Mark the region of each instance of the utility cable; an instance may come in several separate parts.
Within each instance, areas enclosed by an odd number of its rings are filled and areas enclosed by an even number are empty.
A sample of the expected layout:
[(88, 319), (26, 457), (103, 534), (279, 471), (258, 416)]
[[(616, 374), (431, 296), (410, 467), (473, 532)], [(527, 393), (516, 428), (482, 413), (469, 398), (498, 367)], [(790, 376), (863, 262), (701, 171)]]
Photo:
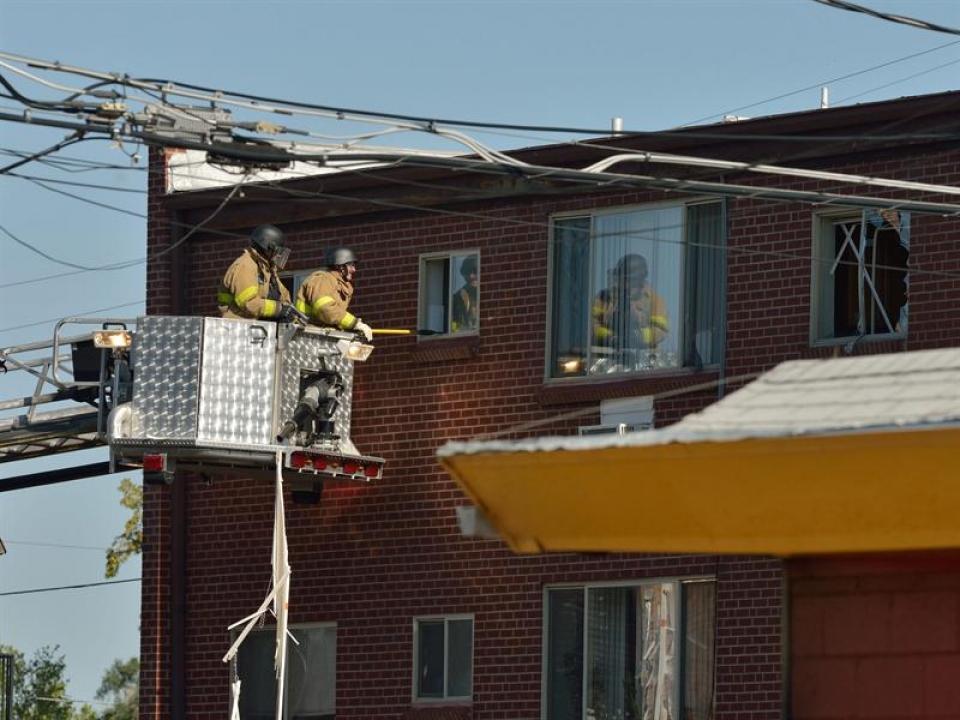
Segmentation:
[(843, 75), (769, 98), (731, 109), (726, 111), (705, 116), (683, 123), (683, 127), (696, 125), (707, 120), (731, 114), (770, 103), (805, 92), (845, 80), (912, 59), (949, 47), (960, 44), (960, 41), (952, 41), (927, 50), (921, 51), (867, 68)]
[[(489, 130), (505, 130), (554, 134), (596, 135), (605, 136), (610, 134), (609, 128), (587, 128), (566, 126), (532, 125), (435, 118), (378, 111), (362, 110), (314, 104), (222, 90), (192, 84), (160, 79), (134, 79), (127, 75), (109, 74), (0, 52), (0, 57), (52, 71), (72, 73), (98, 79), (105, 83), (114, 83), (163, 96), (180, 95), (213, 104), (234, 104), (229, 98), (237, 98), (249, 101), (242, 106), (250, 109), (286, 115), (295, 114), (297, 109), (315, 111), (330, 119), (366, 122), (389, 120), (418, 124), (417, 129), (433, 134), (438, 126), (467, 127)], [(759, 139), (778, 139), (777, 136), (764, 138), (742, 134), (734, 135), (712, 132), (692, 132), (688, 130), (677, 129), (656, 131), (622, 131), (623, 136), (678, 137), (724, 139), (728, 141), (747, 141)], [(860, 72), (876, 69), (939, 49), (935, 48), (886, 63)], [(798, 138), (794, 136), (783, 139), (823, 142), (824, 136), (813, 136)], [(263, 107), (262, 102), (287, 106), (283, 108)], [(190, 93), (179, 92), (178, 88), (194, 91)], [(825, 82), (835, 82), (848, 76)], [(770, 102), (776, 98), (761, 102)]]
[(127, 579), (104, 581), (72, 585), (37, 588), (25, 590), (0, 592), (0, 597), (4, 597), (22, 595), (78, 589), (121, 584), (135, 582), (141, 582), (141, 577)]
[(22, 541), (6, 539), (4, 542), (8, 545), (21, 545), (65, 549), (90, 550), (96, 551), (106, 552), (109, 548), (81, 545), (42, 542), (32, 541)]
[[(0, 329), (0, 333), (2, 333), (43, 325), (59, 322), (63, 317), (58, 317), (50, 319), (23, 324)], [(82, 315), (90, 315), (132, 306), (145, 304), (143, 299), (88, 311), (84, 311)]]
[(814, 0), (814, 1), (831, 7), (869, 15), (884, 20), (896, 23), (908, 25), (916, 28), (955, 35), (960, 35), (960, 29), (953, 28), (906, 16), (882, 12), (845, 0)]
[(45, 156), (59, 151), (69, 146), (80, 142), (84, 139), (80, 133), (76, 132), (60, 142), (55, 144), (44, 150), (32, 154), (4, 167), (0, 168), (0, 175), (6, 174), (15, 169)]

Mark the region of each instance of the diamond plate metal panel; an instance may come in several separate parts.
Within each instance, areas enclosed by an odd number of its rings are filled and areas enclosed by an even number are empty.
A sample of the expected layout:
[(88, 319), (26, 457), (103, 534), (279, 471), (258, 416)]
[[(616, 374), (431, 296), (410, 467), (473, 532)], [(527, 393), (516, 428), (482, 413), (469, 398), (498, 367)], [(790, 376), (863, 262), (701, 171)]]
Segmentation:
[(281, 390), (279, 418), (281, 422), (291, 417), (299, 399), (301, 371), (331, 370), (340, 373), (343, 380), (344, 388), (338, 408), (333, 417), (336, 433), (349, 443), (351, 424), (354, 364), (352, 360), (344, 358), (336, 344), (339, 340), (350, 340), (354, 335), (332, 331), (318, 331), (310, 329), (299, 329), (294, 337), (282, 350), (280, 385)]
[(200, 332), (203, 317), (140, 317), (132, 351), (135, 365), (135, 382), (133, 402), (138, 414), (141, 433), (144, 438), (189, 439), (195, 438), (199, 396)]
[(198, 424), (198, 438), (202, 440), (241, 444), (272, 444), (276, 429), (273, 404), (277, 341), (275, 324), (233, 319), (206, 318), (204, 324), (201, 376), (200, 412)]

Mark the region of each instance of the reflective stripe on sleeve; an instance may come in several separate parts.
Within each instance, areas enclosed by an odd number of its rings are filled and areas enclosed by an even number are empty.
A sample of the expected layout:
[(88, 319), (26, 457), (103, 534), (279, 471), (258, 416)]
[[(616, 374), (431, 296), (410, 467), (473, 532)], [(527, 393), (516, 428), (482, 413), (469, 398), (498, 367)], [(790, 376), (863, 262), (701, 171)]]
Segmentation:
[(333, 302), (334, 302), (334, 298), (330, 296), (322, 296), (313, 303), (312, 307), (312, 311), (314, 314), (318, 314), (319, 310), (323, 307)]
[(357, 318), (352, 313), (346, 312), (340, 322), (341, 329), (348, 330), (353, 328), (357, 322)]
[(256, 284), (245, 289), (236, 295), (235, 300), (236, 304), (240, 306), (244, 304), (248, 301), (256, 297), (259, 289)]
[(264, 302), (263, 310), (261, 316), (265, 318), (274, 318), (279, 312), (279, 305), (277, 301), (266, 299)]
[(668, 320), (666, 316), (654, 315), (656, 316), (651, 316), (650, 321), (651, 325), (653, 325), (665, 330), (669, 330)]

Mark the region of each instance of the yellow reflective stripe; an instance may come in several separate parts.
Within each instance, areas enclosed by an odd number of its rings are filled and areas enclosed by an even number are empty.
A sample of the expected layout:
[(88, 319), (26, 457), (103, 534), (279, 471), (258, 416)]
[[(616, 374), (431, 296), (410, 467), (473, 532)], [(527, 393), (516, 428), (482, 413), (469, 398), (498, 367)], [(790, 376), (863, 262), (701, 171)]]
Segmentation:
[(245, 289), (235, 296), (235, 301), (238, 306), (242, 305), (257, 295), (259, 288), (256, 284)]
[(595, 334), (598, 338), (606, 338), (612, 335), (612, 331), (608, 328), (603, 326), (601, 326), (596, 329)]
[(661, 316), (657, 315), (655, 316), (651, 316), (650, 320), (651, 324), (659, 327), (665, 330), (669, 329), (668, 328), (668, 318), (665, 316)]
[(296, 302), (296, 307), (299, 312), (306, 314), (307, 312), (307, 305), (305, 301), (299, 298)]
[(316, 300), (312, 307), (313, 314), (317, 314), (321, 308), (333, 302), (334, 302), (334, 298), (330, 296), (323, 296)]
[(356, 323), (356, 316), (348, 312), (346, 312), (340, 322), (340, 327), (345, 330), (353, 328)]
[(263, 311), (260, 317), (271, 318), (277, 315), (279, 311), (278, 302), (267, 298), (264, 302)]
[(234, 296), (230, 293), (222, 292), (217, 293), (217, 300), (218, 304), (225, 305), (229, 305), (233, 304), (234, 300)]

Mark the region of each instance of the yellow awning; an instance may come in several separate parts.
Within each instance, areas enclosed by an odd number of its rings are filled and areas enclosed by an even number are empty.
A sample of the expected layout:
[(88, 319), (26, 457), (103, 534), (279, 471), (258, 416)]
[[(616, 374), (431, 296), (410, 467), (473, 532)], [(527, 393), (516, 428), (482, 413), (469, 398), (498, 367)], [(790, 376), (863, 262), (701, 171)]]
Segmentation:
[(440, 461), (513, 550), (520, 552), (572, 551), (766, 554), (782, 556), (851, 552), (960, 548), (960, 426), (935, 427), (819, 435), (756, 437), (736, 440), (536, 450), (471, 448), (440, 453)]

